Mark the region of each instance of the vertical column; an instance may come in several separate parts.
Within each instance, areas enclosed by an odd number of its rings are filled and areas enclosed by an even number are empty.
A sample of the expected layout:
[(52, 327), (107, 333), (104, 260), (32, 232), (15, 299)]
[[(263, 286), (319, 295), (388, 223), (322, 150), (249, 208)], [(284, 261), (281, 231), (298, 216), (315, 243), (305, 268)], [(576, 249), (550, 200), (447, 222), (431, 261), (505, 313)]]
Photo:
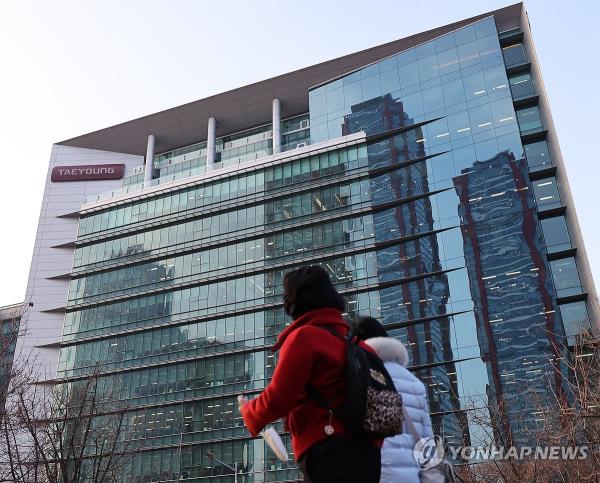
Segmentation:
[(153, 161), (155, 149), (155, 136), (151, 134), (148, 136), (147, 145), (147, 149), (145, 161), (145, 168), (144, 185), (148, 185), (152, 179), (153, 173)]
[(281, 152), (281, 106), (279, 98), (275, 98), (272, 102), (272, 115), (273, 147), (273, 154)]
[(211, 169), (215, 163), (216, 155), (216, 122), (215, 118), (211, 116), (208, 120), (207, 143), (207, 169)]

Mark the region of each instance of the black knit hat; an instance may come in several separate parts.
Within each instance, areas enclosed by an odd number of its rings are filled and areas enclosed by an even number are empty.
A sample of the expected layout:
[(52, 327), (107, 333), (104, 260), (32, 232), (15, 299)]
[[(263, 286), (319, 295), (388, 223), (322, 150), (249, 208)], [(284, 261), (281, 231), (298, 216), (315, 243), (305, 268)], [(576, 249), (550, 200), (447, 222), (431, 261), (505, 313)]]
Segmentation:
[(367, 316), (360, 317), (352, 323), (352, 336), (356, 337), (360, 340), (365, 340), (376, 337), (388, 337), (387, 333), (383, 325), (375, 318)]
[(283, 282), (284, 292), (284, 308), (287, 314), (296, 319), (302, 315), (313, 310), (324, 308), (334, 308), (343, 312), (345, 309), (345, 302), (343, 298), (335, 289), (326, 271), (320, 267), (315, 265), (313, 266), (304, 266), (289, 272), (285, 274)]

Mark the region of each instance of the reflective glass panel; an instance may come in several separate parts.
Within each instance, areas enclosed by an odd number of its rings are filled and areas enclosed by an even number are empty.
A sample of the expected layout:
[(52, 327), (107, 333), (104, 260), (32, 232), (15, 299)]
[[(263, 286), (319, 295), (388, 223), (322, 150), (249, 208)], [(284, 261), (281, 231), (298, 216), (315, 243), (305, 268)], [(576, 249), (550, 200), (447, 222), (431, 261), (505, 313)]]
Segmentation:
[(531, 107), (521, 108), (516, 111), (518, 121), (521, 132), (526, 132), (542, 128), (542, 122), (539, 110), (537, 106), (533, 106)]
[(560, 312), (567, 337), (570, 344), (575, 343), (577, 334), (578, 335), (583, 331), (591, 328), (589, 317), (585, 301), (579, 301), (560, 305)]
[(550, 166), (552, 165), (552, 161), (549, 152), (547, 142), (544, 140), (530, 143), (524, 145), (525, 153), (528, 162), (529, 168), (534, 168)]
[(538, 206), (542, 210), (556, 208), (561, 206), (561, 201), (555, 177), (551, 177), (538, 180), (532, 182), (536, 201)]
[(512, 46), (504, 47), (502, 51), (507, 68), (509, 67), (527, 62), (526, 61), (525, 55), (522, 44), (517, 44)]
[(581, 293), (581, 286), (576, 263), (574, 257), (569, 257), (564, 259), (554, 260), (550, 262), (556, 290), (558, 297), (564, 297), (574, 295)]
[(529, 73), (522, 73), (518, 74), (514, 74), (509, 77), (509, 81), (513, 97), (516, 98), (531, 95), (535, 93), (531, 77)]
[(557, 252), (571, 248), (571, 244), (568, 230), (565, 218), (564, 216), (560, 216), (556, 217), (541, 219), (542, 228), (547, 249), (549, 253)]
[[(467, 110), (476, 108), (479, 104), (467, 105), (466, 101), (477, 96), (482, 104), (507, 98), (510, 94), (494, 20), (490, 18), (460, 29), (356, 71), (309, 92), (309, 98), (312, 142), (318, 142), (361, 131), (374, 134), (430, 119), (463, 113), (468, 117)], [(507, 110), (498, 119), (503, 124), (490, 127), (502, 127), (507, 132), (514, 131), (514, 112), (511, 104), (506, 104)], [(452, 139), (444, 139), (445, 130), (425, 139), (428, 144), (441, 144)], [(471, 142), (469, 128), (461, 131), (465, 143)], [(377, 113), (378, 121), (374, 122), (373, 113)]]

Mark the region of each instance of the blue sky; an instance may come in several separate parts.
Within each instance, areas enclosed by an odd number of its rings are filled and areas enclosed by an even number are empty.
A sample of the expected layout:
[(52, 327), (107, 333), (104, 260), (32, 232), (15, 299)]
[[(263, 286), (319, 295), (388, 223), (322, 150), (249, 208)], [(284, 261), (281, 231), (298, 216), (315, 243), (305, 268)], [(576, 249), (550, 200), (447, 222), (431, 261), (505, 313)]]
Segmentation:
[[(48, 162), (52, 143), (386, 42), (514, 3), (500, 0), (361, 1), (349, 0), (286, 2), (280, 1), (120, 0), (3, 0), (0, 4), (0, 57), (3, 69), (0, 78), (0, 140), (4, 156), (0, 178), (0, 250), (3, 274), (0, 278), (0, 305), (21, 301), (24, 297)], [(597, 82), (600, 76), (598, 59), (600, 2), (586, 0), (569, 3), (552, 0), (531, 0), (526, 3), (538, 55), (594, 277), (600, 281), (600, 230), (596, 219), (595, 180), (600, 174), (600, 168), (591, 141), (597, 134), (594, 119), (600, 111)]]

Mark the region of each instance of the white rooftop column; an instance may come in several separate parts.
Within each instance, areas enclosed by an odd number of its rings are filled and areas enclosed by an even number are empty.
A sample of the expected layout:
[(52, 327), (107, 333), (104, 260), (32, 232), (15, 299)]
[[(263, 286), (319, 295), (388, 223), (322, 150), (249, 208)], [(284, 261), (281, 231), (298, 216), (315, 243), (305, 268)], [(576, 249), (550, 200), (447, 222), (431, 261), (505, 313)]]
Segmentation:
[(280, 153), (281, 151), (281, 106), (279, 98), (275, 98), (272, 102), (272, 116), (273, 148), (273, 154)]
[(207, 141), (207, 160), (206, 164), (208, 170), (215, 164), (216, 154), (216, 122), (215, 118), (211, 116), (208, 120)]
[(153, 172), (153, 161), (155, 149), (155, 143), (156, 139), (154, 135), (148, 135), (147, 145), (147, 149), (145, 161), (145, 169), (144, 184), (146, 185), (152, 180)]

